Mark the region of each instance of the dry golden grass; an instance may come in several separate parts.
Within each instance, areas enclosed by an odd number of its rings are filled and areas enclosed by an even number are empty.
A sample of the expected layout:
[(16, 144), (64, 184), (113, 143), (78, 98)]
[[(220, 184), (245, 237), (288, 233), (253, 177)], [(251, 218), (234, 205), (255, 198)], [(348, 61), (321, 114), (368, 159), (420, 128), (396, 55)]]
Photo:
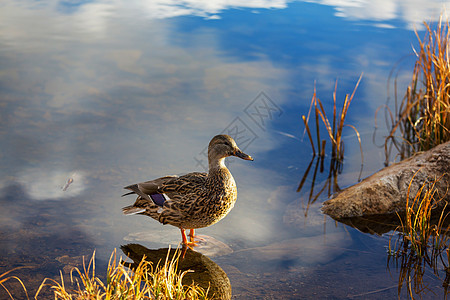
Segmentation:
[[(409, 185), (406, 199), (405, 214), (404, 219), (398, 213), (401, 225), (398, 229), (402, 234), (404, 239), (410, 244), (411, 250), (414, 254), (420, 257), (426, 255), (428, 247), (439, 248), (446, 247), (444, 236), (440, 234), (448, 229), (442, 227), (447, 215), (444, 213), (448, 204), (442, 205), (443, 197), (437, 198), (437, 192), (436, 185), (438, 181), (442, 179), (442, 176), (429, 182), (425, 182), (419, 189), (413, 197), (410, 197), (410, 191), (412, 182), (419, 171), (413, 177)], [(441, 211), (439, 221), (435, 224), (432, 223), (432, 214), (438, 206)]]
[(14, 299), (12, 294), (10, 292), (5, 286), (4, 283), (10, 280), (15, 280), (19, 282), (25, 293), (27, 299), (29, 299), (27, 291), (25, 286), (21, 279), (16, 276), (11, 275), (7, 277), (6, 276), (11, 273), (19, 269), (28, 268), (26, 267), (19, 267), (12, 269), (2, 274), (0, 274), (0, 286), (7, 292), (8, 296), (12, 299)]
[[(425, 35), (421, 38), (416, 30), (418, 48), (413, 50), (416, 57), (412, 78), (404, 96), (399, 105), (395, 96), (395, 108), (394, 112), (386, 106), (380, 107), (386, 109), (387, 122), (390, 129), (389, 134), (384, 143), (386, 158), (385, 164), (388, 165), (392, 148), (396, 149), (401, 160), (417, 152), (425, 151), (450, 140), (450, 34), (448, 21), (443, 21), (442, 16), (437, 24), (425, 23)], [(412, 298), (427, 289), (423, 279), (426, 269), (430, 268), (436, 276), (440, 277), (439, 271), (444, 267), (446, 274), (443, 284), (446, 294), (450, 279), (449, 232), (447, 217), (449, 213), (448, 205), (441, 202), (443, 197), (437, 194), (436, 185), (439, 180), (443, 180), (441, 176), (423, 184), (416, 194), (410, 197), (411, 184), (409, 185), (405, 212), (398, 216), (402, 224), (397, 229), (398, 233), (395, 245), (389, 240), (389, 258), (394, 260), (400, 269), (399, 280), (399, 294), (405, 282), (408, 294)]]
[(353, 125), (345, 124), (345, 119), (347, 115), (349, 107), (354, 97), (357, 88), (362, 78), (362, 74), (359, 78), (351, 95), (347, 94), (345, 97), (341, 110), (337, 112), (337, 101), (336, 97), (337, 85), (337, 80), (333, 94), (333, 105), (332, 122), (329, 121), (321, 100), (317, 97), (315, 87), (307, 117), (303, 115), (302, 117), (313, 151), (313, 155), (316, 156), (316, 148), (313, 141), (308, 123), (312, 108), (314, 108), (317, 145), (317, 154), (322, 157), (325, 156), (325, 148), (326, 140), (321, 140), (320, 135), (320, 127), (319, 116), (322, 121), (322, 123), (325, 127), (328, 137), (331, 143), (332, 149), (331, 155), (332, 159), (338, 163), (342, 163), (344, 158), (343, 135), (343, 130), (345, 126), (347, 126), (353, 129), (358, 139), (361, 150), (361, 159), (363, 159), (360, 136), (358, 131)]
[[(180, 258), (180, 252), (177, 252), (170, 260), (168, 254), (164, 264), (154, 266), (144, 258), (134, 270), (127, 268), (121, 259), (117, 260), (115, 249), (110, 258), (106, 274), (106, 281), (102, 281), (96, 274), (95, 265), (95, 251), (87, 266), (83, 260), (83, 269), (73, 268), (70, 274), (71, 283), (67, 286), (61, 271), (60, 274), (60, 281), (48, 278), (44, 280), (35, 295), (35, 299), (40, 299), (39, 295), (43, 289), (50, 288), (53, 292), (55, 300), (129, 300), (149, 299), (162, 300), (181, 300), (185, 299), (202, 300), (208, 299), (208, 291), (193, 283), (188, 286), (182, 284), (183, 277), (190, 271), (180, 272), (177, 271), (178, 261)], [(5, 286), (3, 283), (9, 280), (14, 279), (20, 283), (28, 299), (27, 291), (23, 282), (17, 276), (7, 276), (12, 272), (17, 268), (0, 275), (0, 284), (6, 291), (11, 299), (15, 298)]]
[[(337, 80), (336, 82), (333, 94), (333, 104), (332, 121), (330, 122), (321, 100), (317, 97), (315, 88), (307, 116), (303, 115), (302, 118), (313, 152), (313, 157), (298, 186), (297, 192), (301, 191), (306, 181), (316, 156), (318, 155), (314, 169), (311, 187), (309, 191), (308, 201), (305, 213), (305, 217), (311, 204), (315, 203), (322, 193), (327, 190), (329, 195), (340, 190), (337, 179), (338, 173), (342, 172), (342, 166), (344, 158), (344, 154), (343, 131), (345, 127), (351, 127), (355, 133), (359, 143), (361, 154), (361, 167), (364, 161), (361, 142), (359, 131), (353, 125), (345, 124), (345, 120), (348, 112), (349, 107), (354, 97), (357, 88), (362, 78), (361, 74), (351, 95), (346, 95), (340, 111), (338, 111), (336, 94), (337, 90)], [(314, 193), (315, 184), (317, 173), (320, 169), (321, 174), (324, 170), (324, 164), (326, 139), (322, 140), (320, 136), (321, 126), (324, 127), (331, 145), (331, 153), (330, 166), (328, 172), (328, 177), (324, 184), (315, 195)], [(309, 119), (312, 111), (314, 111), (315, 119), (315, 129), (317, 144), (317, 151), (314, 143), (309, 124)]]
[(443, 21), (441, 17), (434, 30), (431, 24), (424, 23), (427, 31), (422, 40), (416, 30), (419, 46), (418, 51), (414, 50), (417, 59), (415, 65), (411, 82), (400, 105), (396, 110), (397, 115), (393, 115), (389, 110), (391, 130), (385, 141), (386, 163), (388, 163), (391, 145), (398, 150), (401, 160), (416, 152), (429, 150), (435, 146), (450, 140), (450, 64), (449, 23)]
[[(410, 183), (408, 190), (404, 216), (402, 216), (398, 213), (401, 225), (397, 228), (398, 234), (398, 238), (394, 245), (391, 237), (388, 248), (389, 254), (388, 265), (390, 259), (394, 259), (399, 269), (399, 283), (398, 290), (399, 296), (404, 283), (406, 286), (408, 294), (413, 300), (414, 295), (419, 295), (428, 289), (423, 279), (426, 269), (430, 268), (436, 276), (440, 278), (440, 271), (442, 264), (447, 270), (450, 265), (450, 260), (448, 248), (449, 235), (449, 228), (444, 225), (449, 214), (447, 207), (447, 203), (443, 204), (443, 196), (438, 197), (437, 193), (436, 184), (443, 176), (430, 181), (423, 184), (416, 193), (414, 197), (410, 197), (411, 184), (419, 171), (414, 176)], [(437, 213), (438, 217), (436, 222), (432, 215)], [(448, 283), (447, 277), (442, 284)]]

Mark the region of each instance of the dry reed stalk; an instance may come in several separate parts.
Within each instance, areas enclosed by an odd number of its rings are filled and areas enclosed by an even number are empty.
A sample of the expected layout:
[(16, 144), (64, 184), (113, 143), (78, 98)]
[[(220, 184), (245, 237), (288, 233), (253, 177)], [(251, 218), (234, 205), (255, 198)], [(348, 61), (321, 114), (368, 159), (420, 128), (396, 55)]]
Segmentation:
[[(434, 31), (429, 24), (425, 23), (426, 33), (422, 40), (416, 29), (416, 34), (419, 45), (419, 51), (413, 50), (417, 58), (414, 68), (411, 82), (399, 107), (397, 116), (385, 141), (386, 163), (389, 158), (388, 144), (392, 143), (397, 149), (402, 160), (416, 152), (429, 150), (437, 145), (450, 140), (450, 63), (449, 22), (444, 22), (441, 17)], [(400, 141), (396, 134), (398, 130), (400, 134)]]
[[(447, 204), (441, 205), (445, 195), (438, 195), (436, 185), (444, 176), (423, 183), (413, 197), (410, 197), (412, 182), (420, 170), (414, 174), (414, 175), (408, 187), (405, 209), (405, 214), (404, 219), (397, 212), (401, 225), (395, 230), (399, 232), (397, 241), (393, 245), (390, 237), (388, 246), (389, 256), (388, 263), (392, 257), (399, 267), (399, 285), (398, 290), (399, 296), (404, 283), (406, 283), (407, 293), (413, 299), (415, 294), (419, 295), (428, 289), (423, 279), (426, 270), (429, 266), (435, 275), (440, 277), (439, 272), (441, 268), (439, 262), (447, 268), (449, 267), (442, 255), (448, 254), (448, 238), (449, 227), (445, 228), (446, 219), (450, 213), (446, 210)], [(432, 215), (438, 207), (441, 209), (438, 221), (436, 223), (432, 222)], [(450, 262), (450, 258), (448, 256), (446, 261)]]
[(5, 277), (10, 273), (20, 269), (27, 268), (31, 268), (29, 267), (23, 266), (25, 267), (17, 267), (10, 270), (4, 273), (0, 274), (0, 286), (7, 292), (8, 296), (12, 299), (14, 299), (13, 295), (10, 292), (5, 286), (4, 283), (12, 279), (18, 281), (25, 293), (27, 299), (29, 299), (28, 295), (27, 290), (23, 282), (19, 277), (15, 276), (11, 276)]

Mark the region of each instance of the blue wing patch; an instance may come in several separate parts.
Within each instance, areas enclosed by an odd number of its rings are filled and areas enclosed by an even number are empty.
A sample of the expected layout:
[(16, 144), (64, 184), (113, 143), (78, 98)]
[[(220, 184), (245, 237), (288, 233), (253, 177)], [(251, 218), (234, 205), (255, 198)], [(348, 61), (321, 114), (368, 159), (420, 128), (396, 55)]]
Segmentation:
[(167, 200), (165, 195), (163, 194), (151, 194), (150, 196), (154, 203), (159, 206), (163, 207), (166, 200)]

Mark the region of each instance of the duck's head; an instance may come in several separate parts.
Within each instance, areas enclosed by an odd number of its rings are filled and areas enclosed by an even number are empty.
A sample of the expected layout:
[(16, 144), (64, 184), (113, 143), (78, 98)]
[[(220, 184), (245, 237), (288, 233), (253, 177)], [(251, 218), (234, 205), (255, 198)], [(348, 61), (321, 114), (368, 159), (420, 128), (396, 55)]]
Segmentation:
[(235, 156), (245, 160), (253, 160), (253, 158), (241, 151), (234, 140), (228, 135), (218, 135), (213, 137), (209, 144), (208, 149), (208, 156), (209, 160), (219, 160), (229, 156)]

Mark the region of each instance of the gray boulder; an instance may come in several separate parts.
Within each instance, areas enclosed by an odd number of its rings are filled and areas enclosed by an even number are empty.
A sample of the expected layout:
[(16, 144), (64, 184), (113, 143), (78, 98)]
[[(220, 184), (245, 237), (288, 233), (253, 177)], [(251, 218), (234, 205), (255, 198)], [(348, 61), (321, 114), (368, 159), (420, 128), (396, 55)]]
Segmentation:
[(408, 188), (411, 182), (410, 192), (409, 195), (412, 200), (419, 188), (427, 181), (442, 177), (436, 184), (437, 191), (436, 198), (442, 198), (441, 204), (450, 201), (450, 194), (447, 190), (450, 177), (450, 141), (427, 151), (389, 166), (356, 184), (341, 191), (323, 204), (322, 211), (333, 218), (339, 220), (345, 218), (360, 217), (373, 215), (390, 214), (405, 210), (408, 192)]

